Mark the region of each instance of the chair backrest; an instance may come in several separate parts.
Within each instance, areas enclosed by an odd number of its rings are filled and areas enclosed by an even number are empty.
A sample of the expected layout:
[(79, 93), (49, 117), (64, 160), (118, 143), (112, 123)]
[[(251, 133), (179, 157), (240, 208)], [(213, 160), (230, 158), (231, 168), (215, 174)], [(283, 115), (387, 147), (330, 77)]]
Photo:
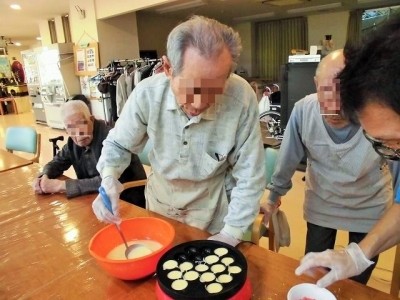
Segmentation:
[(25, 126), (14, 126), (12, 127), (8, 127), (6, 131), (6, 144), (5, 146), (8, 152), (18, 151), (22, 152), (31, 153), (35, 156), (30, 160), (34, 162), (39, 162), (40, 152), (41, 136), (36, 131), (33, 127)]
[(265, 158), (266, 178), (266, 186), (271, 182), (271, 178), (275, 169), (276, 164), (278, 155), (278, 150), (273, 148), (266, 148), (265, 151)]
[(153, 146), (152, 142), (149, 141), (151, 140), (148, 140), (142, 152), (138, 154), (138, 156), (140, 160), (143, 165), (151, 166), (150, 164), (149, 157), (148, 159), (149, 152), (152, 148)]

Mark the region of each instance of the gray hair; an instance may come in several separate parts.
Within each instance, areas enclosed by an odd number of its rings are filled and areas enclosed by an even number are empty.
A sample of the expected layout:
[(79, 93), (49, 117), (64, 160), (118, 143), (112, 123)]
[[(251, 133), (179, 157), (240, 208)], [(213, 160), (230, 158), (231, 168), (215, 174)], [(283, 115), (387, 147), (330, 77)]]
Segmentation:
[(61, 115), (64, 123), (66, 119), (72, 115), (80, 113), (87, 120), (91, 119), (91, 114), (88, 107), (86, 103), (85, 103), (81, 100), (71, 100), (65, 103), (64, 103), (61, 109)]
[(178, 75), (182, 71), (183, 65), (183, 56), (186, 50), (190, 47), (195, 47), (203, 57), (210, 58), (221, 53), (224, 47), (227, 47), (232, 57), (233, 63), (231, 70), (233, 71), (239, 59), (240, 53), (242, 49), (241, 40), (239, 34), (229, 27), (213, 19), (211, 19), (201, 16), (193, 16), (187, 21), (180, 24), (173, 29), (168, 36), (167, 45), (167, 56), (174, 70), (174, 75)]

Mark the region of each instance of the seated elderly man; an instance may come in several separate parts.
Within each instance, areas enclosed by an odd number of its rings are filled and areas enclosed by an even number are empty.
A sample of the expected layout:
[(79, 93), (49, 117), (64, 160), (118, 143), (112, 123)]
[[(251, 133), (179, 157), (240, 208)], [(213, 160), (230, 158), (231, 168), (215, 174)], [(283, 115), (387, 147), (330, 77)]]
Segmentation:
[[(97, 120), (90, 114), (88, 107), (82, 100), (74, 100), (64, 104), (62, 108), (62, 115), (66, 130), (69, 137), (67, 142), (62, 149), (50, 162), (45, 165), (41, 174), (34, 180), (33, 185), (35, 192), (39, 194), (46, 193), (61, 193), (65, 192), (68, 198), (90, 193), (96, 193), (101, 183), (101, 179), (100, 175), (96, 169), (96, 165), (100, 156), (103, 145), (102, 144), (110, 129), (103, 121)], [(142, 164), (137, 156), (133, 154), (130, 163), (119, 179), (122, 183), (133, 180), (146, 179), (146, 174)], [(138, 187), (125, 190), (121, 195), (121, 199), (141, 207), (145, 207), (144, 187)], [(71, 179), (61, 180), (56, 178), (62, 174), (72, 166), (73, 166), (78, 179)]]

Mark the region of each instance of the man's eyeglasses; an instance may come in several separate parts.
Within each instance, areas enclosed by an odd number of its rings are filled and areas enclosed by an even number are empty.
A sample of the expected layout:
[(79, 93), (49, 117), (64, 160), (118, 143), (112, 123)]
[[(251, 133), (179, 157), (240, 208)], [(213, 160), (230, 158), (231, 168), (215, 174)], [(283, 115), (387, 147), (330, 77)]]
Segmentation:
[(363, 130), (364, 135), (369, 142), (371, 142), (374, 149), (379, 155), (387, 159), (392, 160), (400, 160), (400, 149), (396, 149), (386, 146), (385, 146), (383, 142), (375, 139), (370, 136)]

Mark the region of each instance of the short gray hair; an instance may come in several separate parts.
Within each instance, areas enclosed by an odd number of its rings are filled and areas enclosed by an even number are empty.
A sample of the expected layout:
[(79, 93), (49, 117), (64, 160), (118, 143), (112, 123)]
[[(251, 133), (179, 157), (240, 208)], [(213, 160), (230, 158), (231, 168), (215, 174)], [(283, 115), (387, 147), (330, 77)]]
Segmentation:
[(70, 117), (72, 115), (79, 113), (87, 120), (91, 119), (91, 114), (89, 108), (86, 103), (85, 103), (81, 100), (71, 100), (65, 103), (64, 103), (61, 109), (61, 113), (63, 121), (64, 123), (66, 118)]
[(185, 52), (189, 47), (193, 47), (197, 49), (203, 57), (210, 58), (221, 53), (224, 47), (226, 47), (230, 53), (233, 61), (232, 72), (238, 62), (241, 50), (242, 50), (241, 40), (239, 34), (230, 27), (212, 19), (201, 16), (193, 16), (188, 20), (180, 24), (173, 29), (168, 36), (167, 45), (167, 55), (175, 74), (173, 75), (178, 75), (182, 71), (183, 65), (183, 56)]

